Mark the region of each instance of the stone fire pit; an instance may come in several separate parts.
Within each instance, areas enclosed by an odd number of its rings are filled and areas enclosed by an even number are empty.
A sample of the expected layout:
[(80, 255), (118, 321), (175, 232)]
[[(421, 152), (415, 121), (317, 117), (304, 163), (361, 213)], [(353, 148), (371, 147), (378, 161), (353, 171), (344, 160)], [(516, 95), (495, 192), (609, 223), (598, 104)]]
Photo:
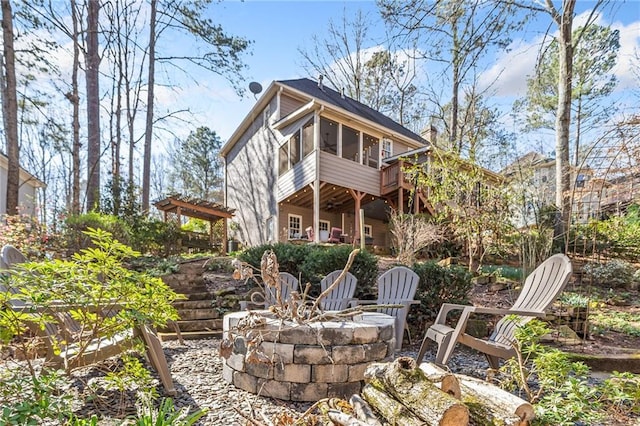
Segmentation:
[[(331, 397), (347, 398), (361, 390), (365, 369), (370, 363), (388, 360), (393, 356), (395, 346), (394, 317), (377, 313), (364, 313), (356, 316), (351, 320), (314, 322), (302, 325), (274, 318), (269, 311), (256, 311), (266, 318), (266, 324), (246, 332), (239, 333), (237, 328), (238, 322), (250, 313), (245, 311), (225, 315), (223, 326), (224, 337), (234, 341), (231, 355), (227, 357), (223, 367), (224, 380), (243, 390), (269, 397), (294, 401), (317, 401), (322, 398)], [(258, 334), (262, 336), (259, 348), (260, 360), (255, 360), (255, 353), (248, 348), (248, 342)]]

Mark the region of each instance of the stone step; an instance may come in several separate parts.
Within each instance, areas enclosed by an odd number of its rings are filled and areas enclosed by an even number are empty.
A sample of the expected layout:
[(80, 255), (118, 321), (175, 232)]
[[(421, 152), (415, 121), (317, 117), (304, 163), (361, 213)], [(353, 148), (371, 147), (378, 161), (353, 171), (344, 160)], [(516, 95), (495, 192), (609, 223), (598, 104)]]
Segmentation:
[[(223, 324), (223, 320), (221, 319), (190, 320), (178, 320), (177, 322), (181, 332), (206, 331), (213, 331), (222, 330)], [(163, 331), (173, 331), (170, 329), (163, 329)]]
[[(187, 294), (183, 293), (181, 293), (186, 295), (188, 299), (188, 301), (199, 301), (206, 300), (210, 302), (211, 301), (215, 299), (215, 296), (211, 293), (207, 291), (200, 291), (198, 292), (190, 292)], [(185, 301), (181, 301), (179, 302), (175, 302), (178, 303), (183, 302)]]
[(212, 307), (212, 300), (208, 299), (202, 300), (190, 300), (174, 302), (173, 305), (177, 310), (196, 309), (207, 309)]
[(220, 317), (220, 313), (216, 309), (211, 308), (207, 309), (197, 309), (179, 310), (179, 315), (181, 320), (199, 320), (216, 319)]
[[(184, 340), (208, 339), (213, 338), (222, 338), (222, 330), (218, 330), (214, 331), (206, 331), (180, 332)], [(158, 332), (157, 334), (161, 341), (165, 341), (178, 340), (176, 333), (168, 332)]]

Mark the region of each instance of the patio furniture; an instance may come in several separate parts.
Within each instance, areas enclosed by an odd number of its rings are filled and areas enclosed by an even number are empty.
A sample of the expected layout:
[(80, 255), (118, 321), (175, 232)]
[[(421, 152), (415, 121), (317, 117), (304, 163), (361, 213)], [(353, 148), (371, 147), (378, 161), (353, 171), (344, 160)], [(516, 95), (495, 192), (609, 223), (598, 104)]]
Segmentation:
[[(535, 317), (545, 317), (545, 312), (562, 291), (569, 280), (572, 273), (572, 266), (568, 257), (562, 254), (557, 254), (550, 257), (537, 267), (526, 279), (518, 298), (510, 309), (489, 308), (445, 303), (441, 308), (434, 324), (427, 330), (417, 357), (418, 364), (422, 361), (429, 340), (434, 340), (438, 345), (435, 363), (446, 365), (450, 358), (457, 343), (461, 343), (484, 353), (491, 367), (495, 369), (499, 368), (499, 358), (506, 359), (516, 355), (512, 345), (515, 339), (514, 334), (516, 327), (521, 326)], [(494, 330), (488, 339), (481, 339), (466, 333), (467, 321), (472, 313), (500, 315), (504, 316), (496, 325)], [(461, 315), (455, 326), (448, 325), (446, 321), (448, 312), (462, 310)]]
[[(357, 283), (357, 278), (349, 272), (346, 272), (346, 274), (337, 286), (325, 297), (320, 302), (320, 306), (322, 310), (331, 310), (340, 311), (348, 308), (350, 303), (353, 299)], [(321, 280), (321, 292), (323, 292), (333, 284), (343, 271), (341, 270), (337, 270), (330, 273)]]
[[(41, 337), (47, 350), (45, 358), (46, 364), (55, 368), (61, 368), (68, 372), (84, 366), (93, 364), (121, 353), (134, 347), (134, 337), (141, 337), (145, 345), (147, 358), (157, 372), (168, 395), (177, 395), (159, 338), (151, 327), (145, 324), (138, 325), (135, 329), (108, 337), (91, 336), (70, 314), (70, 310), (84, 310), (100, 316), (114, 316), (121, 307), (115, 304), (104, 306), (77, 306), (62, 304), (53, 304), (45, 308), (17, 299), (11, 299), (8, 307), (15, 311), (35, 315), (46, 315), (53, 320), (45, 322), (44, 327), (36, 322), (26, 322), (31, 332)], [(15, 265), (27, 261), (23, 254), (13, 246), (7, 245), (1, 249), (2, 266), (8, 269)], [(17, 289), (8, 289), (0, 283), (0, 292), (10, 291), (15, 294)], [(177, 328), (178, 338), (182, 338)]]
[(315, 238), (313, 227), (310, 226), (305, 229), (307, 235), (307, 239), (311, 242), (313, 242)]
[(376, 301), (369, 301), (359, 300), (355, 303), (362, 304), (369, 304), (374, 303), (378, 305), (402, 305), (402, 307), (388, 308), (379, 308), (378, 312), (395, 317), (395, 328), (396, 350), (401, 350), (405, 330), (407, 331), (410, 344), (411, 338), (409, 331), (406, 327), (406, 320), (409, 309), (412, 304), (419, 304), (419, 301), (413, 300), (419, 283), (419, 277), (415, 272), (408, 268), (403, 266), (397, 266), (382, 274), (378, 279), (378, 297)]
[(332, 243), (338, 243), (342, 242), (342, 228), (332, 227), (331, 229), (329, 239), (328, 237), (327, 242)]
[[(280, 278), (279, 282), (280, 288), (280, 296), (283, 303), (290, 297), (292, 292), (298, 290), (299, 283), (297, 278), (291, 274), (286, 272), (280, 272), (279, 274)], [(277, 301), (276, 289), (271, 287), (265, 287), (265, 308), (275, 305)]]

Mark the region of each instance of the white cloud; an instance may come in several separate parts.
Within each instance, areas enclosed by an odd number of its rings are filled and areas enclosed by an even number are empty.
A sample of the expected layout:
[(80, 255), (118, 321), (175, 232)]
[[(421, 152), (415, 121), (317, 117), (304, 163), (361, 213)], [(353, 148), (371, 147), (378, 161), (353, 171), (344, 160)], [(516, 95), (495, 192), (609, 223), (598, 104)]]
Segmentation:
[[(496, 96), (523, 96), (526, 91), (526, 78), (534, 71), (538, 53), (542, 44), (545, 40), (541, 35), (535, 39), (529, 41), (517, 40), (510, 45), (510, 51), (501, 53), (491, 67), (483, 73), (480, 79), (481, 87), (486, 88), (493, 84), (493, 88)], [(617, 92), (633, 87), (637, 87), (637, 82), (633, 73), (633, 66), (635, 54), (640, 51), (640, 20), (625, 25), (619, 22), (607, 23), (600, 14), (595, 17), (595, 23), (602, 25), (609, 25), (620, 32), (620, 46), (617, 65), (612, 69), (619, 81)], [(574, 29), (585, 23), (589, 14), (585, 12), (575, 17)]]

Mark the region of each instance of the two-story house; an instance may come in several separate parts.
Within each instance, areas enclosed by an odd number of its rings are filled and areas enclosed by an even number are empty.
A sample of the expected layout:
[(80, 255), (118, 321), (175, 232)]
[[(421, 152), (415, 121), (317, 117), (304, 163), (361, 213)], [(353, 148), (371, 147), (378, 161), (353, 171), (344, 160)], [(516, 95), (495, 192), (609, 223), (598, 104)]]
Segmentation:
[[(33, 215), (35, 214), (37, 202), (37, 189), (46, 186), (43, 182), (22, 168), (19, 169), (19, 179), (20, 183), (19, 190), (19, 206), (21, 214)], [(6, 214), (6, 197), (7, 185), (8, 163), (8, 157), (0, 152), (0, 215)]]
[(237, 211), (229, 230), (231, 236), (250, 246), (265, 243), (306, 238), (308, 228), (315, 242), (326, 241), (332, 228), (340, 228), (343, 242), (357, 241), (360, 237), (360, 210), (364, 209), (364, 233), (368, 242), (385, 247), (391, 243), (387, 224), (390, 208), (406, 211), (411, 206), (416, 212), (427, 208), (425, 197), (410, 201), (411, 184), (402, 175), (401, 156), (428, 156), (430, 148), (428, 141), (384, 115), (318, 82), (305, 78), (295, 80), (273, 81), (221, 150), (225, 165), (225, 205)]

